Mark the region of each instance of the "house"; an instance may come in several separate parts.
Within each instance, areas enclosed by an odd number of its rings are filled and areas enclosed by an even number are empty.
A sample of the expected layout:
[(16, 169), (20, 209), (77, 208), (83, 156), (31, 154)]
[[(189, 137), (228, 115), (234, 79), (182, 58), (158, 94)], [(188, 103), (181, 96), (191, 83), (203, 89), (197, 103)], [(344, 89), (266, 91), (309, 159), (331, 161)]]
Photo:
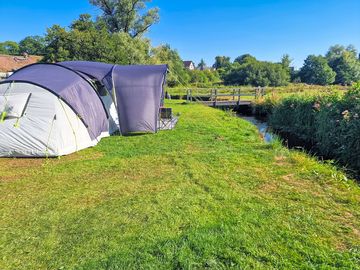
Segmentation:
[(20, 56), (6, 55), (0, 54), (0, 72), (2, 73), (6, 73), (14, 71), (28, 65), (33, 64), (38, 62), (43, 58), (40, 56)]
[(193, 61), (183, 61), (184, 65), (185, 68), (189, 70), (195, 70), (196, 68), (196, 67)]

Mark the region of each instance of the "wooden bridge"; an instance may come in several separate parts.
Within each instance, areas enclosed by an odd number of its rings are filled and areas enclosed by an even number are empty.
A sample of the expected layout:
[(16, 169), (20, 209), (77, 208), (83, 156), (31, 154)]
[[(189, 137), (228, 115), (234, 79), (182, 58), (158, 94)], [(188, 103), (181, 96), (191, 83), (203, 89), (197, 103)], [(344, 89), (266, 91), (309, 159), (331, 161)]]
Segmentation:
[(243, 106), (251, 106), (254, 101), (255, 100), (265, 95), (265, 87), (256, 87), (251, 90), (243, 91), (239, 88), (237, 89), (233, 89), (232, 93), (220, 93), (218, 89), (211, 89), (209, 94), (195, 94), (192, 90), (188, 90), (186, 98), (187, 102), (198, 102), (206, 105), (211, 107), (222, 108), (230, 108), (234, 109)]

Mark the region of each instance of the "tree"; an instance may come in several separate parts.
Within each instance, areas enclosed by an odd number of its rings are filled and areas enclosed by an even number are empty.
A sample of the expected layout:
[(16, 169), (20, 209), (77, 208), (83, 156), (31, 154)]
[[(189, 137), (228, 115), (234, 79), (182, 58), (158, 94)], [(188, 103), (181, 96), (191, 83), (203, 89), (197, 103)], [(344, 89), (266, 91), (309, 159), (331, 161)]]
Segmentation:
[(330, 48), (326, 55), (329, 65), (336, 73), (335, 83), (339, 84), (348, 85), (356, 81), (360, 80), (360, 61), (357, 59), (358, 53), (355, 47), (351, 45), (345, 48), (344, 46), (337, 45), (330, 47)]
[(19, 49), (19, 45), (16, 42), (12, 41), (7, 41), (0, 43), (0, 53), (5, 54), (16, 55), (20, 53)]
[(232, 85), (243, 85), (266, 86), (280, 86), (287, 85), (290, 80), (290, 76), (288, 70), (284, 68), (281, 64), (277, 63), (265, 62), (256, 60), (254, 57), (247, 55), (246, 56), (239, 58), (226, 73), (223, 78), (225, 84)]
[(194, 70), (189, 73), (191, 78), (190, 77), (190, 82), (193, 84), (198, 84), (196, 83), (205, 84), (209, 82), (209, 78), (206, 75), (204, 71), (200, 70)]
[(207, 66), (205, 62), (204, 59), (201, 59), (201, 60), (197, 67), (199, 70), (204, 70), (208, 67)]
[(285, 69), (289, 69), (290, 71), (292, 61), (293, 61), (288, 54), (286, 54), (282, 56), (281, 60), (281, 64)]
[(151, 50), (152, 55), (150, 59), (150, 64), (167, 64), (169, 69), (169, 73), (167, 77), (167, 84), (171, 87), (179, 85), (186, 85), (190, 82), (190, 77), (189, 73), (185, 70), (183, 62), (176, 50), (171, 49), (170, 45), (162, 45)]
[(62, 61), (69, 60), (69, 55), (70, 53), (68, 49), (69, 39), (69, 35), (65, 28), (60, 27), (62, 26), (57, 25), (53, 25), (53, 26), (47, 29), (47, 33), (45, 37), (45, 39), (48, 45), (45, 49), (45, 55), (43, 59), (44, 62), (58, 62)]
[(242, 55), (238, 57), (234, 60), (234, 63), (244, 64), (245, 62), (250, 61), (256, 61), (256, 58), (249, 54), (245, 54), (243, 55)]
[(301, 69), (299, 74), (302, 82), (309, 83), (307, 84), (312, 84), (325, 85), (332, 84), (335, 80), (336, 73), (332, 70), (330, 66), (329, 66), (325, 57), (321, 56), (309, 55), (311, 56), (308, 56), (304, 63), (304, 65)]
[(81, 60), (105, 62), (120, 64), (144, 64), (148, 63), (150, 56), (150, 44), (148, 40), (139, 38), (134, 39), (128, 33), (109, 33), (106, 24), (101, 20), (95, 22), (91, 20), (91, 16), (87, 14), (82, 14), (79, 18), (71, 24), (69, 31), (59, 26), (55, 25), (47, 30), (47, 34), (45, 38), (48, 45), (45, 50), (45, 54), (44, 61), (49, 62), (55, 62), (69, 60)]
[(36, 55), (40, 55), (44, 54), (45, 50), (46, 44), (45, 38), (40, 36), (28, 36), (19, 42), (19, 51), (21, 52), (25, 52), (29, 54)]
[(90, 3), (98, 7), (102, 10), (102, 14), (101, 19), (104, 20), (110, 32), (113, 33), (123, 32), (129, 34), (132, 38), (140, 36), (146, 32), (151, 26), (159, 21), (159, 9), (155, 8), (147, 9), (146, 2), (151, 2), (151, 0), (90, 0)]
[(231, 64), (230, 61), (230, 57), (222, 56), (216, 56), (215, 59), (215, 63), (213, 64), (213, 68), (218, 69), (224, 69), (228, 68)]

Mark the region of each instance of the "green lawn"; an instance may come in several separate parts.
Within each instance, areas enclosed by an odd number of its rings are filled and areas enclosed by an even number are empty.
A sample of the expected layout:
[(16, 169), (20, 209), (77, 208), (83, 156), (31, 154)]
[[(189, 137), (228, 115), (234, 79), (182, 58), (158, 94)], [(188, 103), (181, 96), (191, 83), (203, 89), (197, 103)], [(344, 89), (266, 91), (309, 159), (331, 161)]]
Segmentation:
[[(335, 92), (342, 93), (348, 90), (349, 87), (337, 85), (322, 86), (318, 85), (310, 85), (298, 83), (296, 84), (293, 83), (286, 86), (278, 87), (265, 87), (267, 95), (276, 95), (285, 96), (296, 93), (317, 94), (327, 92)], [(254, 94), (255, 87), (249, 86), (224, 86), (224, 85), (202, 88), (190, 85), (186, 87), (185, 86), (172, 88), (168, 87), (165, 90), (173, 96), (186, 96), (188, 90), (192, 90), (193, 95), (210, 95), (211, 91), (217, 89), (219, 94), (220, 93), (232, 94), (234, 89), (236, 92), (239, 88), (241, 91), (241, 93), (249, 93)]]
[(240, 269), (360, 269), (360, 189), (358, 184), (346, 178), (344, 174), (329, 165), (322, 164), (300, 152), (290, 151), (276, 143), (270, 145), (263, 142), (252, 125), (227, 113), (198, 105), (185, 105), (171, 102), (175, 112), (182, 113), (176, 130), (153, 135), (130, 137), (113, 137), (102, 140), (98, 146), (60, 159), (0, 159), (0, 269), (223, 269), (227, 268)]

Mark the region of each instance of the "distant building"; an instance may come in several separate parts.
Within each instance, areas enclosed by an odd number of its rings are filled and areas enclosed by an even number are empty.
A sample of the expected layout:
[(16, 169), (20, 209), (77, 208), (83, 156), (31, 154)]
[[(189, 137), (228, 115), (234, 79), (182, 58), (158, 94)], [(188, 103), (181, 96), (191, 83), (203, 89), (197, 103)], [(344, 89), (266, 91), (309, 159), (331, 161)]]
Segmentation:
[(28, 56), (30, 55), (17, 56), (5, 55), (1, 54), (0, 57), (0, 72), (2, 73), (6, 73), (14, 71), (27, 65), (33, 64), (41, 60), (43, 58), (40, 56)]
[(185, 68), (189, 70), (195, 70), (196, 68), (196, 67), (193, 61), (183, 61), (184, 65)]

